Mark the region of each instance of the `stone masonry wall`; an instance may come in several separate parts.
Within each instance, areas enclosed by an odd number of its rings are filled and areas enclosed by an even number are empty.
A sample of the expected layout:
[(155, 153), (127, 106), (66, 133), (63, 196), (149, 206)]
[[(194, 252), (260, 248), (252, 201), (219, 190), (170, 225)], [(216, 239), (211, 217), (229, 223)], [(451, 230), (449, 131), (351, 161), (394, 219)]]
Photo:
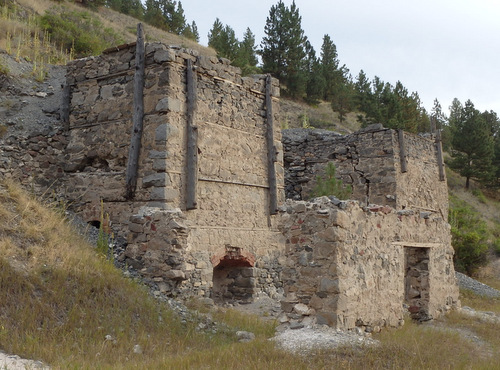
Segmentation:
[[(253, 255), (264, 270), (256, 272), (268, 285), (256, 284), (255, 292), (279, 290), (277, 272), (276, 256), (283, 244), (276, 223), (276, 216), (270, 215), (266, 135), (267, 123), (265, 75), (241, 78), (239, 69), (231, 66), (227, 60), (201, 56), (194, 51), (154, 43), (146, 45), (146, 62), (144, 96), (144, 123), (137, 189), (133, 200), (125, 199), (125, 175), (131, 131), (133, 83), (135, 63), (135, 45), (126, 45), (101, 56), (74, 61), (68, 65), (68, 83), (71, 87), (69, 139), (66, 155), (64, 192), (87, 221), (99, 219), (101, 199), (116, 230), (130, 233), (126, 258), (129, 263), (137, 265), (148, 279), (166, 280), (165, 270), (182, 271), (187, 278), (167, 287), (169, 293), (189, 292), (208, 296), (213, 285), (211, 257), (221, 253), (228, 244)], [(135, 234), (150, 222), (141, 215), (150, 208), (165, 210), (170, 217), (181, 212), (187, 226), (185, 245), (180, 250), (166, 246), (166, 250), (184, 254), (181, 264), (164, 263), (167, 254), (149, 253), (149, 249), (158, 250), (158, 234), (150, 230), (143, 236)], [(198, 128), (198, 160), (197, 209), (187, 211), (185, 205), (186, 187), (187, 99), (186, 65), (189, 58), (195, 69), (197, 109), (194, 114), (194, 123)], [(284, 202), (281, 133), (279, 127), (278, 80), (272, 79), (274, 144), (277, 154), (275, 165), (279, 202)], [(167, 235), (172, 232), (166, 223), (160, 230)], [(157, 256), (157, 261), (145, 256)]]
[(404, 132), (404, 144), (406, 148), (407, 173), (401, 172), (400, 147), (397, 131), (385, 129), (380, 125), (373, 125), (350, 135), (342, 135), (323, 130), (293, 129), (283, 131), (286, 195), (289, 199), (310, 199), (317, 175), (323, 175), (328, 162), (333, 162), (337, 169), (337, 177), (353, 188), (352, 198), (366, 205), (373, 203), (391, 206), (401, 210), (406, 207), (439, 212), (443, 218), (447, 219), (447, 190), (446, 181), (439, 181), (435, 144), (432, 140)]
[(33, 133), (26, 137), (15, 137), (11, 136), (0, 140), (0, 178), (10, 178), (21, 183), (27, 188), (32, 190), (37, 194), (41, 194), (51, 189), (55, 191), (56, 188), (55, 183), (64, 176), (63, 168), (64, 156), (64, 150), (67, 143), (67, 139), (66, 134), (60, 131), (55, 132), (39, 133)]
[[(421, 317), (436, 317), (458, 304), (458, 294), (453, 265), (453, 250), (450, 244), (449, 224), (438, 214), (406, 209), (399, 211), (387, 206), (362, 207), (357, 201), (333, 202), (326, 196), (309, 202), (287, 200), (281, 211), (283, 223), (282, 230), (286, 238), (286, 254), (287, 260), (283, 273), (286, 297), (282, 305), (291, 322), (306, 319), (343, 329), (361, 327), (368, 331), (378, 330), (382, 327), (401, 325), (406, 307), (422, 313)], [(405, 302), (407, 281), (406, 260), (408, 253), (407, 248), (421, 248), (429, 251), (428, 266), (429, 275), (413, 277), (411, 288), (424, 288), (428, 301), (423, 303)]]

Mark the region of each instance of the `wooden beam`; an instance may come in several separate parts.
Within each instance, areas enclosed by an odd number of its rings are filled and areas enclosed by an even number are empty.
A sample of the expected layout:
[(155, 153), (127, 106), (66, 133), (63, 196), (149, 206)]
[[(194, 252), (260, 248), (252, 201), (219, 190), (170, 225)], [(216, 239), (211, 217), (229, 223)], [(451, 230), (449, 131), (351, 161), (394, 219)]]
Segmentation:
[(440, 182), (445, 180), (445, 174), (443, 160), (442, 144), (441, 135), (441, 130), (437, 128), (436, 133), (436, 139), (435, 144), (436, 142), (437, 156), (439, 178)]
[(407, 168), (406, 151), (404, 139), (404, 132), (401, 128), (398, 131), (398, 137), (400, 152), (400, 153), (401, 172), (405, 173), (407, 172)]
[(430, 119), (430, 124), (431, 134), (434, 135), (436, 131), (436, 124), (434, 116), (431, 116)]
[(191, 59), (187, 59), (186, 77), (187, 85), (187, 147), (186, 170), (186, 210), (197, 209), (197, 194), (198, 172), (198, 128), (195, 124), (194, 119), (195, 113), (197, 106), (197, 81), (196, 72), (194, 71)]
[(136, 62), (134, 81), (133, 112), (133, 127), (131, 137), (126, 175), (126, 190), (125, 199), (134, 199), (137, 183), (138, 165), (141, 146), (143, 127), (144, 107), (143, 96), (145, 73), (145, 55), (144, 32), (142, 23), (137, 24), (137, 31), (136, 54), (135, 58)]
[(276, 148), (274, 145), (274, 130), (272, 100), (272, 78), (269, 73), (266, 78), (266, 108), (267, 130), (266, 134), (268, 155), (267, 157), (268, 167), (269, 200), (269, 210), (271, 215), (277, 214), (278, 210), (277, 201), (277, 185), (275, 167), (277, 152)]

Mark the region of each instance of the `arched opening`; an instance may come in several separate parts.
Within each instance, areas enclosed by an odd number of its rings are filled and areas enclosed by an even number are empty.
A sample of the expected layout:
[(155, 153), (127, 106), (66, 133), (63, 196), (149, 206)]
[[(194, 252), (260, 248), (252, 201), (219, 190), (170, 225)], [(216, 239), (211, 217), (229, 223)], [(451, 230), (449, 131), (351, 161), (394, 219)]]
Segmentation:
[(98, 220), (90, 220), (92, 221), (88, 221), (87, 223), (92, 226), (98, 229), (100, 228), (101, 224), (102, 223)]
[(240, 248), (226, 245), (225, 250), (218, 254), (212, 257), (213, 271), (213, 297), (214, 301), (219, 303), (226, 302), (234, 302), (247, 303), (252, 301), (257, 292), (254, 263), (255, 265), (255, 257), (250, 253), (244, 251)]

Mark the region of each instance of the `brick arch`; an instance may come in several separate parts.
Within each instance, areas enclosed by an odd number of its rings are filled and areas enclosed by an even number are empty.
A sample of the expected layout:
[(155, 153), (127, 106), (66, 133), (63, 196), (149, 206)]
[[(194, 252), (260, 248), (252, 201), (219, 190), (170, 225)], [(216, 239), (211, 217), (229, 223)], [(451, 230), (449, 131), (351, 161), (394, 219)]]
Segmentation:
[(255, 263), (255, 255), (249, 252), (244, 250), (240, 247), (236, 247), (226, 244), (224, 249), (220, 249), (211, 257), (211, 261), (214, 269), (218, 268), (229, 267), (254, 267)]

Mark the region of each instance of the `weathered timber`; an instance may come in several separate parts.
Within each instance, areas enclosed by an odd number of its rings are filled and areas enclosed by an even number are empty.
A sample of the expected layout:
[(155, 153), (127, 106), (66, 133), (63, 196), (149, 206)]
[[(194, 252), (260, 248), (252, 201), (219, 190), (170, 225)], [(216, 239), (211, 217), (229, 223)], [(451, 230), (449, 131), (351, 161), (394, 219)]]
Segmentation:
[(275, 169), (276, 155), (276, 148), (274, 145), (273, 119), (272, 98), (272, 78), (270, 74), (268, 74), (266, 80), (266, 108), (267, 130), (266, 134), (268, 154), (267, 158), (268, 160), (268, 172), (269, 194), (269, 210), (271, 215), (277, 214), (278, 210), (277, 199), (277, 185)]
[(187, 145), (186, 168), (186, 210), (197, 209), (197, 195), (198, 173), (198, 127), (194, 124), (194, 119), (197, 103), (197, 99), (196, 72), (194, 71), (191, 59), (187, 59), (186, 79), (187, 83)]
[(407, 172), (407, 168), (406, 151), (404, 139), (404, 132), (401, 128), (398, 131), (398, 139), (399, 143), (400, 155), (401, 170), (402, 174)]
[(440, 181), (444, 181), (445, 179), (445, 175), (443, 161), (442, 143), (441, 136), (441, 130), (439, 129), (437, 130), (436, 131), (436, 140), (437, 158), (439, 175), (439, 179)]
[(435, 118), (436, 117), (432, 116), (430, 118), (430, 124), (431, 134), (434, 135), (436, 131), (436, 123)]
[(144, 107), (143, 96), (145, 73), (145, 50), (143, 26), (140, 22), (137, 26), (136, 58), (136, 66), (134, 78), (133, 114), (133, 128), (131, 138), (126, 175), (126, 192), (125, 196), (128, 200), (134, 198), (137, 182), (138, 165), (141, 146), (143, 127)]

